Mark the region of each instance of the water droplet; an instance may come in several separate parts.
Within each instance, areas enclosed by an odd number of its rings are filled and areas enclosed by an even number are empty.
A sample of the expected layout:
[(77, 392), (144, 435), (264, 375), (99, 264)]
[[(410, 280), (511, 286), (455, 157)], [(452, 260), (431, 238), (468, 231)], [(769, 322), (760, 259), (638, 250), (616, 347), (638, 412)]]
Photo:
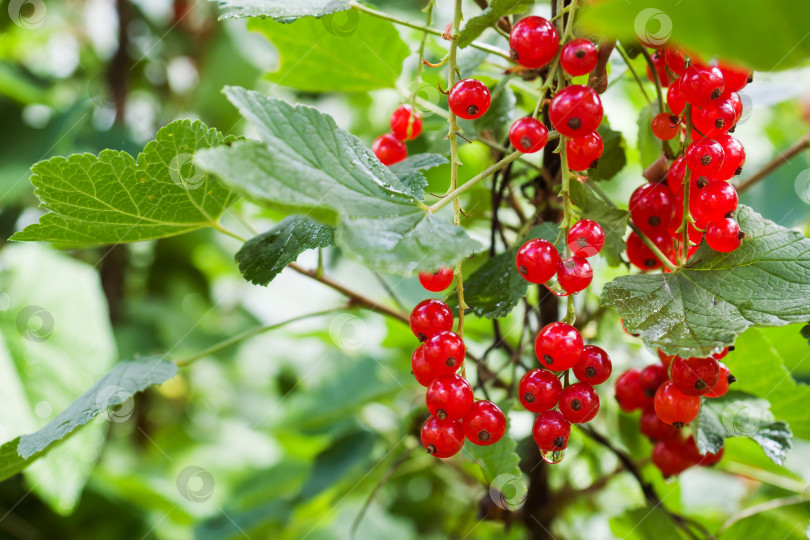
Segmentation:
[(561, 462), (564, 458), (566, 454), (566, 449), (558, 451), (541, 451), (540, 453), (543, 460), (550, 464), (557, 464)]

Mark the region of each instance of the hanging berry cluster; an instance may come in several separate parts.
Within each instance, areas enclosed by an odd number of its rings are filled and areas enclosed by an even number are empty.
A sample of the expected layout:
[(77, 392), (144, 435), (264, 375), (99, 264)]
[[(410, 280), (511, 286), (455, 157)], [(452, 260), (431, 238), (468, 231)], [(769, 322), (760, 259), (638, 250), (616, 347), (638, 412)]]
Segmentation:
[(411, 105), (403, 104), (393, 112), (390, 119), (391, 133), (383, 134), (375, 140), (372, 146), (372, 150), (376, 156), (383, 164), (390, 166), (407, 158), (407, 148), (404, 142), (415, 139), (421, 134), (423, 122), (421, 113), (413, 109)]
[(700, 411), (701, 397), (716, 398), (726, 394), (730, 384), (737, 381), (721, 361), (729, 351), (727, 347), (721, 353), (704, 358), (685, 358), (667, 355), (659, 349), (658, 354), (661, 362), (638, 369), (627, 370), (617, 380), (615, 386), (616, 398), (622, 410), (629, 412), (641, 409), (640, 431), (655, 444), (652, 456), (653, 462), (665, 476), (674, 476), (695, 465), (712, 465), (721, 460), (723, 453), (722, 447), (716, 454), (701, 455), (692, 436), (685, 437), (681, 429), (696, 419)]

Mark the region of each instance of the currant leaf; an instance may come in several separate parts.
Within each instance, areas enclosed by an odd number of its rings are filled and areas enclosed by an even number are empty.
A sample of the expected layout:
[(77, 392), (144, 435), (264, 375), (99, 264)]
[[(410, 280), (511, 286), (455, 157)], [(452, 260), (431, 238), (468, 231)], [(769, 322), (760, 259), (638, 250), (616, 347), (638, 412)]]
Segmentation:
[(602, 155), (599, 159), (597, 167), (590, 169), (589, 176), (589, 180), (609, 180), (618, 174), (624, 167), (627, 161), (624, 142), (621, 132), (613, 130), (603, 123), (597, 130), (603, 141), (604, 147)]
[(269, 18), (276, 21), (288, 23), (305, 16), (319, 17), (351, 9), (350, 2), (346, 0), (297, 0), (293, 2), (286, 0), (219, 0), (218, 3), (222, 11), (220, 19), (224, 19), (248, 17), (256, 17)]
[(493, 0), (487, 8), (483, 12), (476, 16), (469, 19), (459, 33), (458, 43), (460, 48), (466, 47), (481, 35), (486, 29), (494, 26), (498, 21), (502, 17), (512, 14), (525, 12), (534, 2), (534, 0)]
[(600, 253), (611, 266), (617, 266), (622, 263), (621, 255), (626, 250), (626, 245), (623, 239), (626, 231), (629, 214), (626, 210), (619, 209), (609, 205), (595, 195), (593, 191), (579, 182), (570, 182), (569, 192), (575, 204), (580, 210), (580, 217), (584, 219), (590, 219), (597, 222), (602, 228), (605, 234), (605, 245)]
[(638, 129), (637, 142), (640, 164), (643, 169), (655, 162), (663, 154), (662, 143), (654, 134), (651, 127), (651, 123), (654, 116), (660, 112), (657, 103), (651, 103), (642, 109), (639, 115), (637, 122)]
[(447, 164), (448, 160), (440, 154), (424, 153), (410, 156), (404, 160), (394, 164), (389, 168), (408, 189), (412, 196), (423, 201), (424, 195), (424, 190), (428, 183), (424, 175), (421, 171), (441, 165)]

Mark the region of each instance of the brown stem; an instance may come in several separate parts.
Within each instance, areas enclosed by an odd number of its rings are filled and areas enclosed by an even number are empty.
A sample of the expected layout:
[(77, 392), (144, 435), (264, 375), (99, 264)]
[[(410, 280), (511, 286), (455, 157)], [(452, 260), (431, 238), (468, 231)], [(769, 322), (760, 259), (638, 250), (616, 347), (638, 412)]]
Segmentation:
[(779, 167), (784, 164), (797, 155), (803, 150), (810, 146), (810, 131), (798, 141), (784, 152), (780, 154), (760, 170), (742, 182), (737, 187), (737, 191), (742, 192), (769, 175)]
[(588, 85), (595, 90), (598, 94), (604, 93), (608, 86), (608, 79), (606, 69), (609, 59), (616, 45), (616, 39), (603, 41), (599, 46), (598, 53), (598, 60), (596, 66), (589, 76)]

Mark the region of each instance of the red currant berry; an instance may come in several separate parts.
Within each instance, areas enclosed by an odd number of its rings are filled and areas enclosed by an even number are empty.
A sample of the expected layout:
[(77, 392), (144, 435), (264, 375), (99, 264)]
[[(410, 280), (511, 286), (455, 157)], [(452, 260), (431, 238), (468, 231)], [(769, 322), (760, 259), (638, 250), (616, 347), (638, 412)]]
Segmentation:
[(680, 78), (680, 89), (687, 102), (699, 107), (703, 107), (707, 106), (714, 100), (718, 99), (722, 96), (724, 89), (724, 82), (722, 73), (718, 68), (701, 65), (694, 63), (686, 69)]
[(464, 429), (464, 433), (467, 439), (474, 444), (481, 446), (488, 446), (496, 443), (502, 438), (506, 431), (507, 425), (505, 416), (499, 407), (491, 401), (485, 400), (481, 400), (475, 402), (470, 411), (465, 417), (462, 423)]
[(598, 95), (592, 88), (582, 85), (573, 85), (564, 88), (552, 99), (549, 110), (549, 117), (553, 126), (563, 135), (570, 137), (581, 137), (596, 130), (602, 120), (603, 112), (601, 101)]
[(719, 380), (720, 372), (719, 362), (712, 357), (702, 358), (682, 358), (678, 357), (673, 362), (671, 368), (671, 379), (678, 389), (685, 394), (692, 396), (698, 396), (706, 394), (716, 386)]
[(547, 20), (538, 16), (528, 16), (518, 21), (512, 28), (509, 40), (511, 56), (517, 63), (525, 67), (535, 69), (542, 67), (551, 61), (558, 51), (560, 42), (558, 33), (552, 24)]
[(516, 257), (516, 264), (519, 272), (528, 282), (539, 284), (544, 283), (553, 277), (557, 270), (557, 264), (560, 260), (559, 254), (555, 246), (546, 240), (542, 239), (535, 239), (524, 243), (519, 250)]
[(692, 466), (693, 464), (687, 456), (682, 442), (677, 438), (657, 442), (654, 447), (652, 455), (652, 461), (665, 477), (677, 476)]
[(693, 107), (692, 112), (692, 118), (695, 128), (701, 132), (705, 137), (714, 138), (726, 133), (733, 127), (736, 120), (736, 112), (730, 102), (718, 100), (718, 103), (710, 105), (704, 108)]
[(615, 397), (621, 409), (626, 412), (630, 412), (634, 410), (645, 408), (652, 404), (652, 400), (646, 396), (640, 382), (641, 371), (637, 369), (631, 369), (624, 372), (617, 380), (615, 384)]
[(484, 83), (475, 79), (464, 79), (457, 82), (451, 90), (448, 99), (448, 104), (452, 112), (457, 116), (463, 119), (474, 119), (479, 117), (486, 113), (490, 105), (491, 99), (490, 91)]
[(394, 136), (403, 141), (412, 140), (419, 136), (422, 130), (423, 121), (421, 113), (415, 110), (409, 104), (403, 104), (392, 113), (390, 120), (390, 125)]
[(655, 395), (654, 400), (655, 411), (660, 419), (665, 423), (680, 427), (693, 421), (698, 415), (700, 408), (700, 397), (685, 394), (679, 390), (677, 386), (671, 381), (667, 381), (659, 387)]
[(567, 238), (567, 244), (573, 255), (581, 257), (591, 257), (597, 255), (603, 247), (605, 242), (605, 235), (603, 229), (597, 222), (588, 219), (584, 219), (576, 222), (570, 229)]
[(421, 431), (421, 441), (427, 452), (438, 458), (445, 458), (453, 456), (461, 450), (464, 442), (464, 431), (461, 422), (453, 420), (441, 420), (431, 415), (423, 425)]
[[(666, 61), (663, 53), (659, 50), (654, 53), (651, 58), (654, 67), (657, 73), (660, 84), (663, 87), (668, 87), (672, 82), (667, 71)], [(647, 69), (647, 76), (651, 82), (655, 83), (655, 78), (648, 64)]]
[(683, 50), (680, 48), (666, 48), (664, 51), (664, 57), (667, 67), (677, 76), (682, 75), (686, 68), (685, 61), (685, 56)]
[(451, 330), (453, 325), (453, 317), (452, 313), (446, 304), (440, 300), (432, 299), (428, 299), (417, 304), (411, 313), (410, 318), (410, 326), (414, 334), (420, 341), (424, 341), (433, 336), (445, 331)]
[(541, 364), (547, 368), (557, 371), (564, 371), (573, 367), (579, 360), (583, 347), (583, 340), (578, 330), (569, 324), (558, 322), (553, 322), (542, 328), (538, 334), (535, 343), (535, 353)]
[(655, 137), (661, 140), (670, 140), (677, 136), (680, 126), (680, 117), (676, 115), (667, 113), (661, 113), (652, 118), (651, 125), (652, 131)]
[(736, 191), (733, 186), (724, 181), (714, 180), (701, 190), (697, 200), (697, 211), (710, 221), (715, 221), (732, 216), (738, 205), (738, 196)]
[(678, 355), (668, 355), (658, 348), (657, 353), (659, 358), (662, 364), (665, 368), (669, 369), (672, 362)]
[(571, 385), (563, 389), (560, 397), (559, 406), (560, 411), (566, 420), (571, 423), (585, 423), (593, 419), (599, 411), (600, 404), (598, 395), (595, 389), (590, 384), (579, 382)]
[(716, 140), (704, 138), (699, 141), (693, 143), (688, 147), (685, 155), (688, 168), (696, 175), (709, 177), (720, 170), (723, 164), (724, 156), (724, 151), (722, 146)]
[(652, 183), (645, 183), (637, 188), (632, 194), (629, 200), (629, 208), (631, 217), (634, 223), (645, 232), (653, 234), (667, 230), (674, 216), (675, 210), (674, 202), (675, 197), (671, 190), (664, 184)]
[(464, 360), (466, 352), (466, 348), (462, 338), (453, 332), (449, 331), (445, 331), (430, 337), (425, 343), (425, 347), (424, 352), (425, 360), (433, 371), (442, 375), (455, 373), (461, 366)]
[(420, 345), (414, 352), (411, 359), (412, 372), (418, 383), (427, 388), (439, 375), (432, 370), (425, 360), (424, 355), (424, 345)]
[(548, 129), (538, 120), (531, 117), (524, 117), (515, 121), (510, 128), (509, 133), (509, 139), (515, 149), (525, 153), (534, 153), (540, 150), (546, 145), (548, 138)]
[(639, 382), (644, 394), (649, 398), (653, 398), (659, 387), (669, 379), (666, 368), (661, 364), (653, 364), (645, 367), (641, 372)]
[(725, 86), (725, 93), (738, 92), (744, 88), (748, 84), (753, 81), (753, 73), (749, 71), (730, 64), (721, 62), (717, 67), (723, 75)]
[(640, 432), (653, 441), (660, 441), (669, 440), (679, 436), (680, 431), (671, 425), (663, 422), (659, 419), (653, 407), (648, 407), (643, 412), (640, 419)]
[(566, 141), (566, 147), (567, 161), (569, 169), (577, 171), (584, 171), (590, 168), (594, 168), (598, 165), (598, 161), (603, 152), (604, 147), (603, 138), (595, 131), (580, 137), (571, 138)]
[[(681, 194), (683, 187), (683, 181), (686, 170), (686, 161), (684, 157), (677, 157), (672, 163), (669, 168), (666, 179), (668, 186), (673, 194)], [(690, 178), (691, 176), (691, 170), (690, 172)]]
[(433, 292), (439, 292), (448, 288), (452, 282), (454, 274), (453, 268), (444, 267), (434, 272), (420, 272), (418, 275), (419, 283), (427, 290)]
[(609, 377), (612, 371), (612, 363), (607, 353), (602, 348), (592, 345), (586, 345), (583, 349), (578, 363), (574, 366), (573, 370), (574, 374), (580, 382), (595, 385), (605, 382)]
[[(627, 243), (627, 255), (630, 262), (639, 269), (647, 271), (659, 268), (661, 264), (655, 254), (643, 241), (636, 233), (632, 233), (628, 236)], [(666, 256), (671, 259), (674, 254), (674, 247), (670, 235), (665, 233), (657, 233), (659, 234), (648, 235), (650, 239), (662, 252)]]
[(742, 168), (745, 162), (745, 151), (743, 146), (738, 139), (726, 134), (718, 136), (716, 140), (723, 147), (724, 153), (723, 165), (720, 169), (713, 177), (718, 180), (728, 180), (742, 172)]
[(707, 225), (705, 235), (708, 245), (714, 250), (722, 253), (726, 253), (734, 251), (740, 246), (745, 234), (740, 228), (738, 223), (734, 219), (728, 218), (711, 222)]
[(574, 256), (558, 262), (557, 273), (558, 284), (568, 293), (573, 294), (582, 291), (590, 285), (593, 277), (593, 271), (591, 266), (587, 259), (579, 256)]
[(384, 134), (377, 138), (372, 145), (372, 150), (379, 160), (385, 165), (391, 165), (404, 160), (407, 156), (407, 148), (404, 143), (391, 134)]
[(518, 388), (519, 399), (525, 408), (531, 412), (538, 413), (551, 409), (557, 405), (562, 388), (561, 382), (553, 372), (545, 369), (535, 369), (527, 372), (521, 379)]
[(533, 427), (533, 438), (541, 451), (550, 452), (563, 450), (567, 447), (570, 434), (570, 424), (558, 410), (550, 410), (539, 414), (536, 418)]
[(668, 87), (666, 97), (667, 104), (671, 112), (676, 115), (680, 115), (683, 111), (687, 102), (680, 90), (680, 84), (679, 80), (676, 80)]
[(474, 400), (472, 387), (463, 377), (454, 374), (438, 376), (430, 385), (426, 393), (426, 404), (430, 413), (441, 420), (462, 420), (472, 408)]
[(721, 99), (722, 103), (723, 102), (731, 105), (735, 112), (735, 123), (739, 122), (744, 111), (744, 107), (741, 98), (737, 92), (732, 92), (727, 95), (724, 95)]
[(564, 46), (561, 52), (560, 60), (560, 64), (565, 71), (572, 76), (577, 76), (589, 73), (595, 68), (598, 61), (598, 53), (595, 45), (589, 40), (585, 38), (579, 38), (571, 41)]
[(700, 454), (698, 447), (693, 437), (691, 435), (683, 444), (686, 456), (693, 464), (703, 466), (710, 466), (714, 465), (720, 461), (724, 453), (724, 447), (722, 447), (715, 453), (708, 453), (704, 455)]
[(736, 382), (736, 378), (731, 374), (727, 366), (720, 362), (719, 365), (720, 371), (717, 385), (712, 390), (705, 394), (706, 397), (713, 398), (721, 397), (728, 392), (730, 384)]

